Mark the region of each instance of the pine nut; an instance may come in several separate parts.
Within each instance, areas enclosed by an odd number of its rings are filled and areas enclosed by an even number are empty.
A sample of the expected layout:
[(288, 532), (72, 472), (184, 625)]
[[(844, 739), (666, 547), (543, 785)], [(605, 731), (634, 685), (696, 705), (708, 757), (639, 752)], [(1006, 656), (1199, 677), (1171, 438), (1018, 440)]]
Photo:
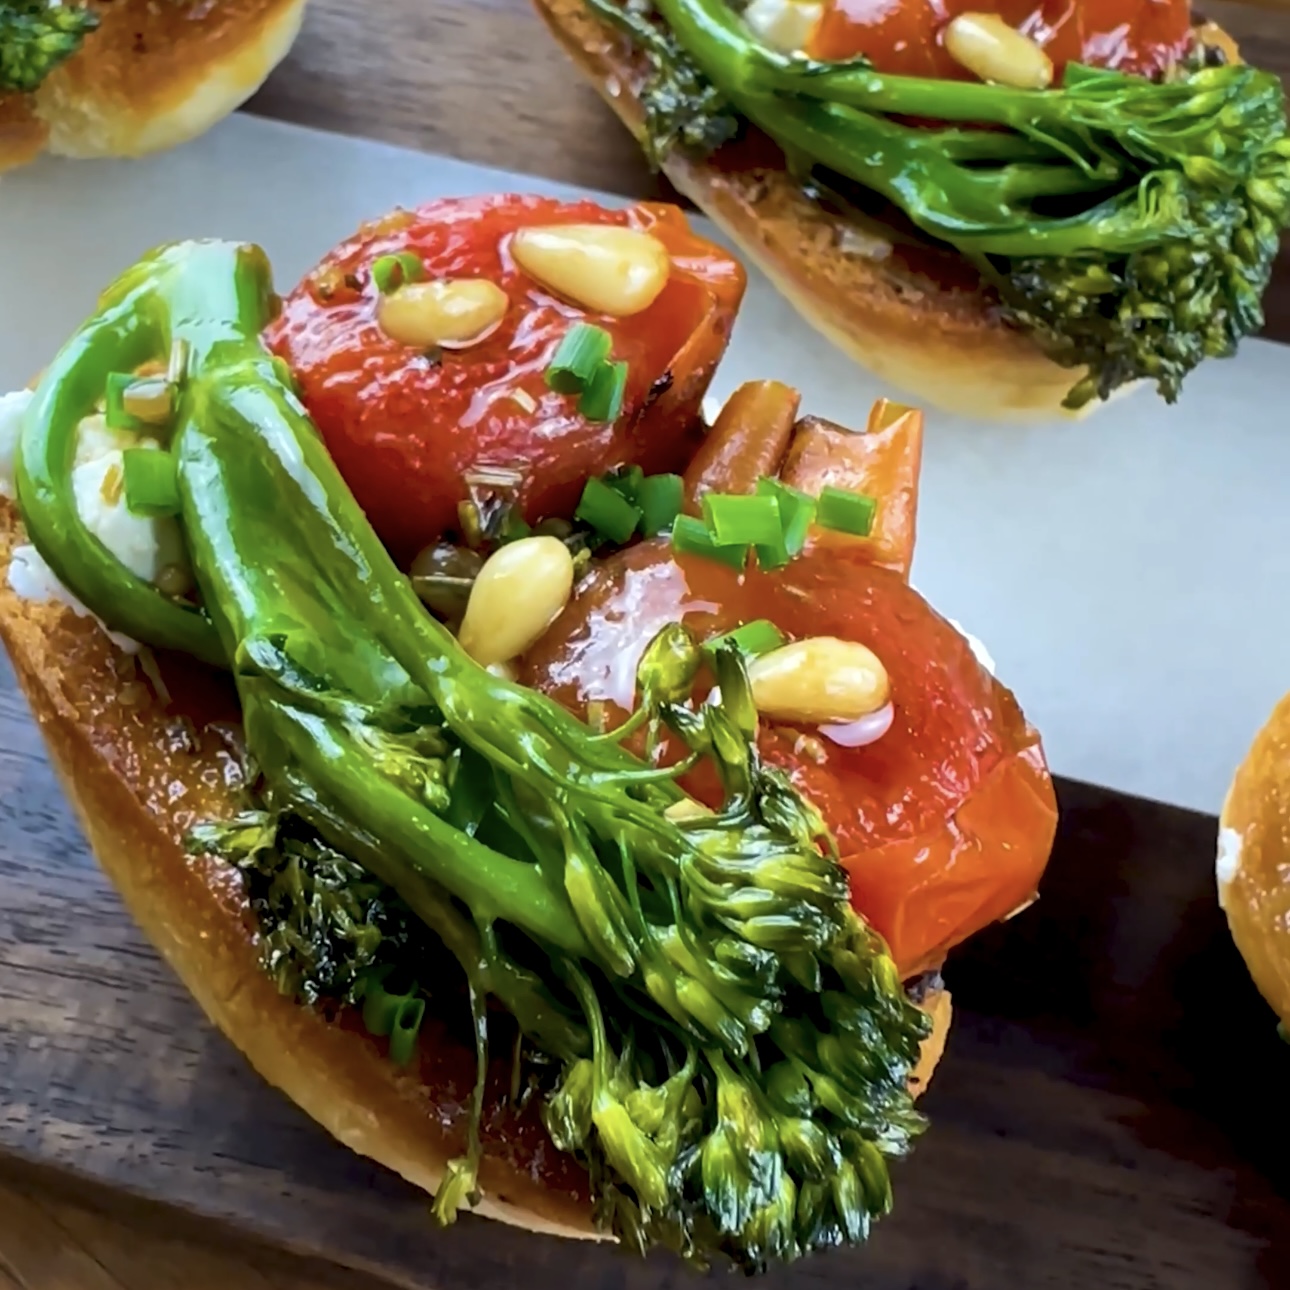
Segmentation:
[(1008, 24), (995, 13), (963, 13), (951, 20), (944, 32), (945, 49), (956, 61), (983, 81), (1024, 89), (1046, 89), (1053, 83), (1054, 71), (1051, 59), (1035, 41)]
[(542, 636), (560, 614), (571, 596), (573, 581), (573, 559), (566, 544), (548, 535), (519, 539), (500, 548), (485, 563), (472, 588), (459, 636), (460, 644), (473, 659), (485, 666), (507, 662), (522, 655)]
[(654, 303), (667, 283), (671, 268), (670, 254), (657, 239), (641, 231), (618, 226), (572, 224), (521, 229), (512, 238), (511, 253), (517, 265), (542, 285), (592, 311), (623, 318), (639, 313)]
[(398, 343), (418, 347), (438, 345), (448, 348), (464, 348), (482, 341), (501, 323), (509, 306), (508, 296), (498, 285), (485, 279), (443, 279), (434, 281), (409, 283), (381, 297), (378, 306), (378, 323), (387, 336)]
[(711, 810), (695, 800), (687, 797), (680, 800), (667, 807), (663, 813), (665, 818), (674, 823), (680, 823), (710, 816), (714, 813)]
[(122, 409), (129, 415), (150, 426), (162, 426), (169, 422), (173, 414), (174, 404), (174, 388), (164, 379), (149, 377), (134, 381), (122, 392)]
[(794, 642), (756, 658), (748, 668), (754, 701), (759, 712), (769, 719), (810, 724), (850, 722), (882, 708), (889, 700), (890, 684), (886, 669), (876, 655), (864, 645), (831, 637), (816, 637)]
[(823, 15), (824, 7), (822, 3), (813, 3), (808, 0), (753, 0), (743, 12), (744, 21), (750, 29), (767, 47), (784, 54), (792, 54), (805, 49)]

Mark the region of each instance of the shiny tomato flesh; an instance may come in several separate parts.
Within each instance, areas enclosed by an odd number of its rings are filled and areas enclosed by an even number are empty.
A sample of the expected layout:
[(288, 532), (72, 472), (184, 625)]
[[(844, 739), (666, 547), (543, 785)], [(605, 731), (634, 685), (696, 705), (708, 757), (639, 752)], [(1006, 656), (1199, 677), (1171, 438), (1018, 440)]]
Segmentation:
[[(370, 224), (329, 254), (289, 297), (265, 339), (296, 373), (304, 402), (343, 474), (383, 540), (401, 560), (458, 526), (458, 506), (470, 496), (464, 476), (482, 466), (522, 467), (519, 506), (528, 521), (572, 514), (587, 479), (622, 465), (640, 464), (649, 474), (682, 469), (694, 450), (698, 405), (724, 348), (745, 287), (745, 270), (725, 251), (695, 235), (678, 208), (647, 203), (622, 211), (525, 195), (441, 200)], [(615, 224), (646, 230), (672, 253), (672, 273), (660, 296), (642, 313), (621, 319), (593, 313), (548, 291), (516, 267), (508, 251), (510, 237), (521, 227), (572, 223)], [(392, 341), (377, 324), (378, 291), (370, 270), (377, 257), (404, 252), (420, 256), (428, 278), (487, 278), (504, 289), (511, 304), (498, 330), (472, 346), (429, 353)], [(612, 334), (612, 357), (630, 365), (622, 414), (613, 424), (590, 423), (578, 410), (578, 397), (549, 391), (543, 377), (560, 340), (580, 320), (596, 324)]]
[[(1010, 693), (979, 664), (965, 638), (906, 584), (899, 572), (848, 561), (829, 551), (809, 552), (775, 575), (750, 568), (745, 574), (697, 557), (674, 559), (667, 543), (647, 543), (616, 555), (587, 578), (567, 610), (527, 657), (520, 678), (581, 715), (596, 703), (615, 722), (634, 706), (635, 669), (648, 640), (667, 623), (683, 621), (703, 639), (756, 619), (771, 619), (789, 640), (830, 634), (874, 649), (889, 671), (896, 717), (890, 732), (866, 748), (844, 748), (822, 737), (816, 729), (763, 722), (758, 744), (766, 762), (782, 767), (827, 819), (851, 879), (853, 904), (885, 937), (906, 976), (939, 964), (947, 949), (1031, 899), (1049, 855), (1056, 827), (1055, 797), (1038, 739)], [(685, 780), (686, 788), (711, 806), (721, 799), (714, 775), (700, 771)]]
[(1050, 54), (1058, 79), (1066, 63), (1075, 62), (1145, 75), (1159, 75), (1192, 48), (1192, 20), (1188, 0), (827, 0), (825, 12), (806, 51), (814, 57), (832, 61), (867, 55), (881, 72), (946, 79), (976, 79), (949, 55), (944, 46), (944, 29), (952, 18), (964, 12), (994, 13), (1041, 45)]

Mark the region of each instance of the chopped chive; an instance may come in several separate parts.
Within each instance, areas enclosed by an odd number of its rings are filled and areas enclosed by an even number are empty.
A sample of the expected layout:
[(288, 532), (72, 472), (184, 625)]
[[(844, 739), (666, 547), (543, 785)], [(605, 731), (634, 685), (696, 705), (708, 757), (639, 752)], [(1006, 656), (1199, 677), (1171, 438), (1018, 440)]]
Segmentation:
[(390, 1035), (390, 1057), (393, 1063), (399, 1066), (408, 1066), (415, 1056), (418, 1036), (424, 1019), (426, 1004), (424, 997), (404, 997), (397, 1013)]
[(775, 624), (765, 619), (750, 621), (738, 628), (707, 641), (704, 645), (704, 649), (713, 650), (728, 642), (733, 642), (743, 653), (752, 656), (768, 653), (785, 645), (785, 638)]
[(778, 542), (783, 534), (777, 498), (772, 496), (708, 493), (703, 500), (704, 518), (715, 542), (721, 545), (750, 545)]
[(746, 564), (748, 553), (747, 545), (718, 545), (704, 523), (695, 517), (682, 514), (676, 517), (672, 528), (671, 539), (672, 547), (678, 554), (699, 556), (715, 560), (742, 572)]
[(757, 543), (754, 547), (759, 568), (765, 572), (777, 571), (787, 566), (792, 558), (782, 530), (773, 541)]
[(591, 377), (579, 403), (579, 412), (589, 421), (601, 423), (612, 423), (617, 419), (622, 409), (628, 372), (628, 364), (624, 361), (602, 364)]
[(681, 476), (674, 474), (662, 474), (646, 477), (640, 487), (637, 502), (642, 512), (641, 530), (648, 537), (655, 537), (670, 529), (680, 512), (683, 502), (683, 481)]
[(384, 981), (390, 974), (392, 967), (388, 965), (367, 976), (364, 980), (362, 1018), (365, 1029), (376, 1037), (387, 1037), (392, 1033), (400, 1008), (407, 1000), (407, 996), (390, 993), (384, 988)]
[(545, 374), (546, 385), (552, 390), (564, 394), (583, 394), (592, 379), (608, 357), (612, 341), (610, 334), (598, 326), (580, 322), (568, 331), (560, 343)]
[(167, 382), (173, 386), (178, 386), (187, 378), (191, 353), (191, 347), (189, 342), (182, 338), (176, 338), (172, 343), (166, 377)]
[(634, 505), (639, 504), (639, 493), (644, 480), (644, 470), (637, 464), (615, 471), (604, 477), (604, 482), (626, 500)]
[(123, 453), (122, 462), (124, 495), (127, 509), (137, 515), (156, 517), (176, 515), (180, 510), (176, 459), (171, 453), (158, 449), (130, 448)]
[(815, 518), (821, 527), (858, 536), (865, 537), (871, 533), (877, 507), (876, 498), (830, 486), (821, 490)]
[(130, 373), (114, 372), (108, 375), (106, 383), (105, 406), (105, 421), (109, 429), (138, 432), (149, 428), (144, 421), (128, 412), (125, 407), (125, 393), (136, 383), (137, 378)]
[(587, 481), (575, 516), (608, 540), (620, 545), (626, 543), (634, 534), (642, 516), (642, 511), (598, 477)]
[(409, 251), (396, 254), (378, 257), (373, 263), (371, 271), (372, 280), (381, 294), (386, 294), (407, 283), (419, 281), (424, 275), (424, 265), (421, 258)]
[(757, 484), (758, 495), (774, 497), (778, 501), (781, 523), (781, 536), (779, 540), (757, 545), (758, 565), (766, 572), (782, 568), (804, 549), (816, 508), (815, 500), (805, 493), (778, 480), (764, 477)]

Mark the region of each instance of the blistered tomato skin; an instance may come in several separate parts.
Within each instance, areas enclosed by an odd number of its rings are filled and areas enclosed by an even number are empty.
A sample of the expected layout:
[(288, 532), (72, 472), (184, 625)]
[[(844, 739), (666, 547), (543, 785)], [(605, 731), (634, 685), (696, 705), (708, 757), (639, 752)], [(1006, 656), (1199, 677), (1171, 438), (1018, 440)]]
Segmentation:
[(950, 20), (961, 13), (994, 13), (1044, 47), (1052, 60), (1058, 79), (1067, 63), (1074, 62), (1145, 75), (1160, 75), (1189, 51), (1193, 40), (1189, 0), (827, 0), (825, 13), (806, 52), (829, 62), (867, 54), (878, 70), (892, 74), (951, 79), (976, 79), (945, 50), (943, 33)]
[[(810, 728), (763, 723), (758, 743), (766, 762), (783, 767), (830, 824), (849, 874), (855, 906), (887, 939), (900, 968), (907, 976), (939, 963), (948, 949), (1031, 899), (1050, 853), (1056, 826), (1055, 797), (1036, 732), (1029, 726), (1011, 694), (980, 666), (966, 640), (893, 571), (841, 560), (829, 551), (809, 553), (772, 576), (751, 569), (742, 578), (726, 566), (696, 558), (673, 559), (667, 544), (649, 543), (620, 554), (590, 576), (566, 611), (526, 660), (522, 679), (582, 714), (593, 701), (618, 720), (632, 707), (636, 663), (652, 635), (671, 621), (685, 621), (702, 639), (758, 618), (769, 618), (791, 639), (829, 634), (868, 645), (888, 668), (896, 717), (892, 728), (880, 741), (862, 748), (841, 748)], [(689, 778), (685, 786), (711, 806), (720, 800), (715, 778)]]
[[(671, 206), (644, 204), (622, 212), (535, 197), (507, 196), (440, 201), (375, 222), (333, 251), (288, 298), (265, 340), (295, 371), (305, 405), (353, 492), (395, 557), (404, 560), (458, 524), (458, 506), (469, 494), (462, 477), (482, 465), (516, 467), (524, 474), (519, 502), (528, 520), (572, 514), (587, 478), (633, 462), (651, 473), (682, 469), (693, 451), (698, 405), (724, 348), (745, 287), (745, 272), (735, 260), (691, 232), (682, 212)], [(510, 237), (521, 227), (563, 223), (620, 224), (646, 230), (672, 253), (668, 285), (649, 309), (624, 320), (591, 313), (547, 291), (517, 268), (508, 251)], [(371, 265), (380, 256), (412, 251), (424, 261), (427, 278), (485, 278), (501, 286), (511, 301), (501, 327), (476, 345), (430, 353), (396, 343), (379, 328)], [(613, 425), (592, 423), (578, 413), (578, 397), (550, 392), (543, 376), (561, 339), (580, 320), (604, 327), (613, 337), (612, 357), (630, 364), (623, 413)]]

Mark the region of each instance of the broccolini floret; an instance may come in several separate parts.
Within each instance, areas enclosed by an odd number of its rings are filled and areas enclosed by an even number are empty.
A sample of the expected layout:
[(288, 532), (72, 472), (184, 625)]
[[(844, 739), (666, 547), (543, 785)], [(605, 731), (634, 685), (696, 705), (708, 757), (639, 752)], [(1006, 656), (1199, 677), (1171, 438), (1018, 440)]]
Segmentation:
[(0, 92), (30, 93), (37, 90), (51, 72), (79, 50), (85, 37), (99, 26), (99, 17), (88, 8), (62, 3), (50, 4), (43, 0), (0, 0)]

